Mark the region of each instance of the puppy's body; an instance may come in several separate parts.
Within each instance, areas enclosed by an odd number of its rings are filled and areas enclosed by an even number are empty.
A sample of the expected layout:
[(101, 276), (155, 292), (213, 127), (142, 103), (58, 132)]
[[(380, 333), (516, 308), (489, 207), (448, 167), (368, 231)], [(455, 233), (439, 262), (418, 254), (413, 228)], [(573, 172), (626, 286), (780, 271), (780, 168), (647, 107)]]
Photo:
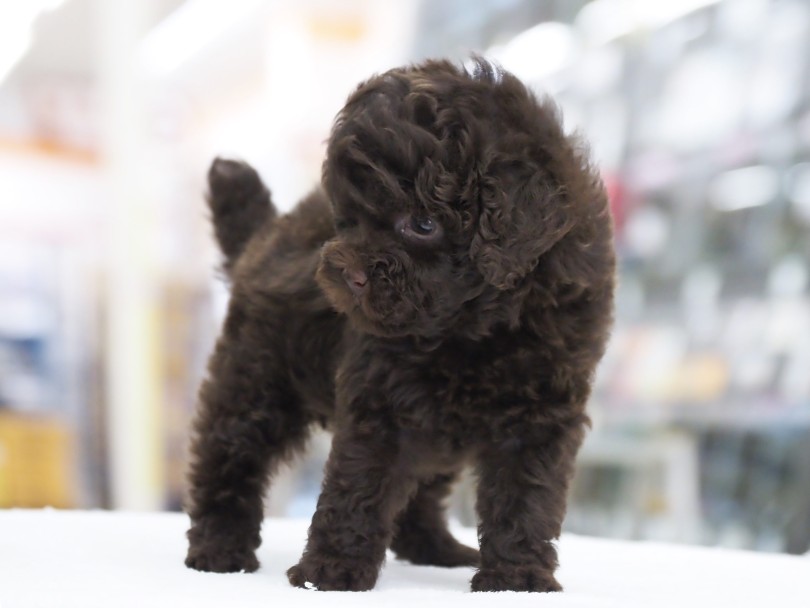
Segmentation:
[[(587, 419), (585, 409), (594, 369), (603, 352), (611, 320), (614, 260), (609, 213), (602, 185), (574, 141), (564, 136), (552, 106), (537, 103), (519, 82), (479, 61), (474, 75), (439, 61), (391, 72), (361, 85), (337, 120), (329, 146), (323, 185), (287, 216), (276, 218), (263, 185), (253, 170), (239, 163), (216, 161), (209, 176), (214, 221), (233, 285), (229, 313), (200, 394), (191, 477), (189, 566), (212, 571), (255, 570), (265, 484), (275, 465), (304, 443), (310, 426), (320, 423), (336, 434), (303, 559), (287, 573), (293, 585), (313, 584), (320, 589), (370, 589), (375, 583), (386, 547), (412, 562), (447, 566), (478, 565), (473, 590), (557, 590), (555, 540), (564, 515), (567, 486)], [(441, 503), (460, 468), (473, 464), (479, 477), (477, 504), (481, 553), (459, 544), (446, 530)]]

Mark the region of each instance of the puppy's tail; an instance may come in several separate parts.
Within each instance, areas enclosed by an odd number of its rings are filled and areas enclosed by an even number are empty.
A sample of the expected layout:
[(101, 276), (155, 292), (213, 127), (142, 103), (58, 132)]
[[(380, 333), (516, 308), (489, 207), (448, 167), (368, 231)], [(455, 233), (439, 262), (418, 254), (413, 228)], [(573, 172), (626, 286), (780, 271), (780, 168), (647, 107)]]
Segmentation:
[(225, 258), (222, 268), (229, 276), (236, 261), (253, 235), (257, 233), (261, 227), (273, 220), (277, 214), (270, 198), (270, 193), (255, 170), (249, 164), (239, 161), (216, 158), (209, 169), (207, 202), (212, 214), (212, 220), (216, 238)]

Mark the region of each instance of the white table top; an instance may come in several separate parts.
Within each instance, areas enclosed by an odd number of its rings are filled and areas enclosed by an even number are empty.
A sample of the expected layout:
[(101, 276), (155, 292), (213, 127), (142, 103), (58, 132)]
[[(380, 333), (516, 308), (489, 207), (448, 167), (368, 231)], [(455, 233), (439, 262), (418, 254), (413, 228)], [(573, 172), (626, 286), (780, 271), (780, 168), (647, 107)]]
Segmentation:
[[(521, 593), (473, 594), (468, 589), (473, 569), (444, 569), (412, 565), (389, 558), (375, 589), (367, 593), (325, 593), (289, 587), (284, 572), (297, 561), (304, 544), (307, 522), (299, 520), (266, 520), (263, 530), (264, 542), (258, 553), (263, 566), (254, 574), (215, 574), (192, 571), (184, 567), (186, 516), (180, 514), (0, 510), (0, 608), (126, 608), (239, 607), (372, 606), (421, 608), (482, 605), (603, 608), (728, 607), (807, 608), (810, 604), (810, 558), (566, 536), (559, 543), (561, 567), (557, 576), (565, 588), (564, 593), (542, 595)], [(457, 529), (458, 538), (474, 544), (475, 530)]]

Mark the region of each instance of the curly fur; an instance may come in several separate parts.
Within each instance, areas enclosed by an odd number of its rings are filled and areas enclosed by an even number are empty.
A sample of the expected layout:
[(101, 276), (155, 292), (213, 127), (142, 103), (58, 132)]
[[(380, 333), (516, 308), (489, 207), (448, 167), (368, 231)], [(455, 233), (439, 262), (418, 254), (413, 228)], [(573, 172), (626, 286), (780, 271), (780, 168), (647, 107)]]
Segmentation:
[[(217, 160), (209, 170), (209, 203), (233, 288), (229, 311), (201, 390), (194, 430), (188, 511), (192, 521), (187, 565), (198, 569), (223, 572), (256, 570), (264, 490), (276, 465), (302, 447), (313, 424), (322, 424), (335, 433), (322, 489), (303, 556), (287, 573), (292, 585), (310, 583), (322, 590), (367, 590), (374, 586), (387, 548), (413, 563), (446, 566), (478, 566), (472, 590), (557, 591), (555, 546), (565, 511), (567, 486), (588, 419), (585, 410), (596, 365), (603, 354), (611, 323), (615, 262), (610, 214), (603, 186), (580, 141), (563, 133), (555, 105), (535, 98), (516, 78), (478, 59), (470, 72), (442, 60), (394, 70), (361, 83), (337, 118), (328, 146), (322, 185), (289, 214), (276, 218), (266, 190), (254, 170), (240, 162)], [(447, 532), (442, 503), (460, 469), (469, 464), (476, 469), (480, 551), (461, 545)]]

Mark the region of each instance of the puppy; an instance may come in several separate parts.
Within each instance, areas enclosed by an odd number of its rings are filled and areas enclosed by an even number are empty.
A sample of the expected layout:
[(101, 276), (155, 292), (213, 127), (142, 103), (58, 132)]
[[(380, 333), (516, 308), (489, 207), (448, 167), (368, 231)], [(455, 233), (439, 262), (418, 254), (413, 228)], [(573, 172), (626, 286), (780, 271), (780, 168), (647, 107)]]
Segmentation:
[[(203, 571), (256, 571), (264, 493), (273, 470), (304, 444), (312, 425), (323, 425), (335, 435), (303, 557), (287, 573), (290, 584), (326, 590), (368, 590), (374, 586), (387, 549), (416, 564), (476, 567), (472, 590), (558, 591), (556, 547), (565, 511), (567, 486), (588, 419), (586, 409), (595, 368), (603, 353), (611, 324), (615, 261), (610, 213), (603, 186), (580, 141), (564, 134), (554, 104), (538, 100), (513, 76), (477, 58), (469, 71), (440, 60), (390, 71), (361, 84), (338, 115), (328, 145), (321, 186), (289, 214), (278, 218), (257, 172), (243, 163), (218, 159), (209, 169), (209, 202), (232, 290), (229, 310), (200, 392), (194, 430), (188, 511), (191, 519), (187, 565)], [(447, 530), (442, 503), (460, 469), (469, 464), (476, 469), (480, 551), (461, 545)]]

